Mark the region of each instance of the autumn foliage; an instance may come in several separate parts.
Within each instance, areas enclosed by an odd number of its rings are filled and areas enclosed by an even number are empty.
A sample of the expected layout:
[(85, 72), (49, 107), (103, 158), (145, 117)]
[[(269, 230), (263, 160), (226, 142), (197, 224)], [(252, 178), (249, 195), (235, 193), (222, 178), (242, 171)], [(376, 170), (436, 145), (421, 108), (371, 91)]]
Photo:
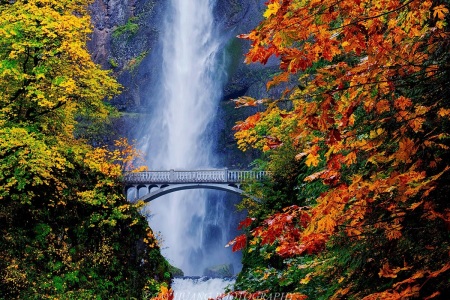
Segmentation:
[(131, 162), (136, 158), (136, 151), (124, 138), (115, 143), (94, 148), (80, 132), (80, 120), (88, 120), (84, 126), (106, 122), (113, 109), (104, 102), (119, 92), (120, 86), (110, 74), (92, 61), (85, 44), (91, 29), (88, 7), (90, 1), (52, 0), (0, 1), (0, 299), (107, 299), (151, 297), (158, 294), (161, 282), (170, 280), (167, 261), (161, 256), (155, 237), (136, 207), (126, 201), (120, 179), (124, 169), (132, 168)]
[[(252, 42), (245, 61), (265, 64), (270, 57), (278, 57), (280, 71), (267, 84), (267, 88), (283, 84), (287, 87), (279, 99), (259, 101), (246, 97), (236, 101), (239, 106), (267, 104), (265, 111), (249, 117), (235, 127), (239, 147), (244, 150), (251, 146), (263, 150), (269, 158), (269, 167), (279, 158), (276, 153), (288, 145), (295, 150), (295, 159), (308, 166), (297, 186), (297, 199), (291, 199), (291, 206), (253, 223), (245, 234), (233, 240), (234, 250), (245, 249), (248, 256), (259, 249), (268, 265), (278, 265), (272, 273), (255, 268), (262, 280), (270, 281), (271, 275), (283, 278), (277, 287), (305, 293), (313, 298), (398, 299), (415, 298), (430, 299), (449, 295), (449, 249), (450, 209), (446, 195), (449, 191), (449, 153), (450, 97), (448, 3), (441, 1), (390, 0), (382, 1), (360, 0), (320, 1), (314, 0), (268, 0), (263, 22), (253, 32), (239, 36)], [(301, 192), (318, 181), (326, 187), (312, 197), (302, 198)], [(237, 288), (257, 289), (243, 275)], [(287, 102), (292, 104), (290, 109), (283, 108)], [(274, 263), (273, 256), (281, 258)]]

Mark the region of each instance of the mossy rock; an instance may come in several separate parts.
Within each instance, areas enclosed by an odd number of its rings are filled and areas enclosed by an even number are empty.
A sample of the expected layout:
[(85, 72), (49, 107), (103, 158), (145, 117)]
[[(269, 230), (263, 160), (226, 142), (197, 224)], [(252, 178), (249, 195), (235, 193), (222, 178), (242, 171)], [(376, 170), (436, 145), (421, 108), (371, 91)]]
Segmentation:
[(232, 277), (234, 274), (234, 268), (232, 264), (220, 264), (222, 265), (218, 265), (207, 268), (206, 267), (202, 275), (209, 277), (221, 277), (219, 278), (228, 277)]
[(169, 267), (169, 271), (173, 278), (174, 277), (180, 277), (184, 276), (184, 272), (180, 269), (171, 265)]

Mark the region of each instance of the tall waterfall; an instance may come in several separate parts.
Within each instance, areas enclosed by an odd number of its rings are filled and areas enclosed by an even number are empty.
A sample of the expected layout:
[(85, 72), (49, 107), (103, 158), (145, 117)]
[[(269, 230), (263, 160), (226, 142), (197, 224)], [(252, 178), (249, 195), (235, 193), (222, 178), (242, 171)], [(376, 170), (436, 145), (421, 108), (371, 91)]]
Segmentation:
[[(151, 170), (190, 169), (212, 168), (216, 165), (212, 149), (214, 140), (212, 126), (220, 98), (224, 75), (221, 50), (223, 46), (214, 24), (213, 15), (214, 0), (169, 0), (162, 36), (161, 71), (158, 87), (149, 97), (151, 108), (151, 124), (147, 127), (148, 134), (144, 150)], [(229, 237), (223, 232), (230, 220), (222, 193), (199, 190), (193, 190), (173, 193), (154, 200), (149, 206), (151, 227), (162, 236), (162, 252), (174, 266), (181, 268), (186, 275), (202, 275), (204, 267), (227, 263), (236, 263), (239, 259), (233, 258), (230, 250), (223, 248)]]

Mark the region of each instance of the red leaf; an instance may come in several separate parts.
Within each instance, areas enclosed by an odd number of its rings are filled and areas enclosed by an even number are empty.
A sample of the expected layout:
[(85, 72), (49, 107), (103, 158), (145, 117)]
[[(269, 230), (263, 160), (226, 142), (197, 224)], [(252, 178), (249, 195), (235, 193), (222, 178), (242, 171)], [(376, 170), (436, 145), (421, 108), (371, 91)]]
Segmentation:
[(333, 145), (340, 141), (341, 141), (341, 135), (339, 130), (335, 129), (330, 129), (328, 133), (328, 137), (327, 144), (329, 145)]
[(228, 243), (225, 247), (229, 247), (229, 246), (233, 245), (232, 250), (234, 252), (242, 250), (246, 245), (247, 239), (246, 235), (244, 234), (238, 236)]
[(266, 136), (266, 145), (271, 149), (277, 148), (281, 146), (283, 143), (278, 138), (270, 136)]
[(245, 228), (250, 226), (253, 221), (256, 219), (254, 218), (247, 217), (247, 218), (240, 222), (238, 226), (238, 230)]

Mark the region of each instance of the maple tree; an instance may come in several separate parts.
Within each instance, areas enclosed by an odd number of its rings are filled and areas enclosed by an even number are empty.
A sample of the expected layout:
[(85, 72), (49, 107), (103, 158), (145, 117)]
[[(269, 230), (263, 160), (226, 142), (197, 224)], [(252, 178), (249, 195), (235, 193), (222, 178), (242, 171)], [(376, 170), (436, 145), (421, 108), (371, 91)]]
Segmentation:
[[(450, 208), (444, 195), (448, 193), (449, 125), (450, 111), (449, 94), (449, 5), (443, 1), (387, 0), (383, 1), (361, 0), (320, 1), (316, 0), (268, 0), (264, 21), (253, 31), (239, 36), (252, 42), (245, 61), (266, 63), (272, 55), (279, 59), (280, 72), (267, 83), (267, 89), (282, 83), (288, 86), (278, 100), (244, 98), (236, 100), (238, 106), (267, 105), (266, 110), (249, 117), (235, 126), (238, 145), (243, 150), (253, 147), (263, 150), (269, 158), (269, 169), (278, 159), (276, 154), (289, 146), (296, 151), (295, 158), (307, 166), (296, 187), (298, 196), (281, 212), (266, 214), (265, 219), (253, 222), (246, 233), (232, 241), (235, 250), (244, 249), (248, 255), (257, 250), (265, 262), (279, 267), (269, 271), (257, 268), (249, 271), (267, 281), (271, 277), (284, 278), (278, 286), (325, 299), (343, 297), (370, 299), (419, 297), (429, 299), (449, 295), (448, 275)], [(260, 289), (262, 283), (252, 283), (243, 275), (236, 288)], [(324, 187), (305, 195), (305, 189), (319, 181)], [(285, 101), (292, 104), (292, 109), (283, 109)], [(273, 256), (281, 257), (276, 264)]]

